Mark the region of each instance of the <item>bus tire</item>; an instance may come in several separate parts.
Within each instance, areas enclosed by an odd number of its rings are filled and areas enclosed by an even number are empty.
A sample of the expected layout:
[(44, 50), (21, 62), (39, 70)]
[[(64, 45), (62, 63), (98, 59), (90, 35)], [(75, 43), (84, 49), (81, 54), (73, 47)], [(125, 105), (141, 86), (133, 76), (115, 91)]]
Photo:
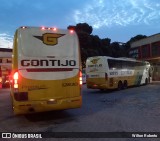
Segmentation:
[(118, 84), (118, 88), (117, 86), (118, 90), (122, 90), (123, 89), (123, 85), (122, 81), (119, 81)]
[(127, 80), (124, 80), (123, 87), (125, 90), (128, 86), (128, 84)]

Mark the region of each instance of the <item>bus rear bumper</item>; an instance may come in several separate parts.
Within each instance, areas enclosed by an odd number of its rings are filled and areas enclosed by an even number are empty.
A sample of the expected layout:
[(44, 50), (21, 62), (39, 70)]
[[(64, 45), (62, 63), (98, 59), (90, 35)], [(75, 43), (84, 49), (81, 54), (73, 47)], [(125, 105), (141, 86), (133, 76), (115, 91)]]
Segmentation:
[(98, 84), (88, 85), (87, 83), (87, 88), (90, 89), (108, 89), (108, 85), (106, 84)]
[(43, 101), (35, 101), (19, 102), (15, 102), (17, 103), (13, 106), (14, 114), (16, 115), (23, 114), (27, 114), (39, 112), (51, 111), (58, 110), (62, 110), (76, 108), (80, 108), (82, 104), (82, 96), (78, 96), (78, 97), (71, 98), (67, 98), (55, 101), (52, 99), (47, 100)]

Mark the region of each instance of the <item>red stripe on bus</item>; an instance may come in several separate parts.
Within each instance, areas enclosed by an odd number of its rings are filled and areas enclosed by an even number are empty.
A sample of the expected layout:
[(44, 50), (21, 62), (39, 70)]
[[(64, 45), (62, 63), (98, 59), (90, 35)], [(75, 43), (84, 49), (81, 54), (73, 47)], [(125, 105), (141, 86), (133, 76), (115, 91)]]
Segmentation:
[(71, 71), (74, 69), (72, 68), (30, 68), (25, 70), (27, 70), (27, 72), (56, 72), (67, 71)]

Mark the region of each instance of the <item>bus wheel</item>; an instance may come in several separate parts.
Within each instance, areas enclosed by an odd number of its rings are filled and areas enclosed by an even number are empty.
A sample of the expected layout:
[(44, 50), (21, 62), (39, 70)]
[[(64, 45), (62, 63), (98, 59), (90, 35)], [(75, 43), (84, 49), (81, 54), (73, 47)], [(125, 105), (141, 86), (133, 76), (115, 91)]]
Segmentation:
[(119, 81), (118, 84), (118, 90), (121, 90), (123, 87), (122, 81)]
[(125, 90), (128, 86), (128, 84), (127, 80), (124, 80), (123, 87)]

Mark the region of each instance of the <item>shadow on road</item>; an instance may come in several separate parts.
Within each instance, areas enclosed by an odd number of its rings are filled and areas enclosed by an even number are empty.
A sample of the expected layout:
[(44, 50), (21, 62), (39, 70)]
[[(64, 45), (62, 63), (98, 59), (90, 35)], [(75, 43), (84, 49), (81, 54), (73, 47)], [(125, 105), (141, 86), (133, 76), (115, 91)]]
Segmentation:
[(65, 111), (50, 111), (48, 112), (35, 113), (31, 114), (25, 115), (26, 119), (32, 122), (47, 121), (53, 120), (66, 119), (72, 120), (72, 115), (71, 115)]
[(88, 89), (88, 94), (111, 94), (116, 92), (117, 93), (121, 92), (119, 93), (123, 92), (122, 93), (126, 90), (131, 90), (132, 88), (136, 88), (144, 86), (145, 85), (141, 85), (139, 86), (130, 86), (125, 89), (117, 90), (119, 89), (106, 89), (102, 90), (96, 89)]

